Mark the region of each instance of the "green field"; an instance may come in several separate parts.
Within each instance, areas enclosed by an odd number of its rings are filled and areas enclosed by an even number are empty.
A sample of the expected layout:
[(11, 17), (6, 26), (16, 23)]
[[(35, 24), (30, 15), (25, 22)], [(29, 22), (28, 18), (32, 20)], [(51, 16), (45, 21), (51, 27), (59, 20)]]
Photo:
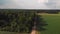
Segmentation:
[[(60, 34), (60, 15), (59, 14), (53, 15), (54, 14), (50, 14), (48, 15), (42, 15), (45, 20), (48, 24), (48, 26), (46, 26), (47, 30), (46, 31), (42, 31), (41, 34)], [(0, 34), (17, 34), (19, 33), (15, 33), (11, 32), (13, 33), (7, 32), (1, 32), (0, 30)]]
[(46, 31), (42, 31), (41, 34), (60, 34), (60, 14), (54, 14), (56, 15), (52, 14), (47, 14), (49, 15), (46, 14), (44, 15), (43, 16), (43, 17), (48, 24), (48, 26), (46, 26), (47, 30)]
[(29, 34), (27, 33), (22, 33), (12, 32), (0, 31), (0, 34)]

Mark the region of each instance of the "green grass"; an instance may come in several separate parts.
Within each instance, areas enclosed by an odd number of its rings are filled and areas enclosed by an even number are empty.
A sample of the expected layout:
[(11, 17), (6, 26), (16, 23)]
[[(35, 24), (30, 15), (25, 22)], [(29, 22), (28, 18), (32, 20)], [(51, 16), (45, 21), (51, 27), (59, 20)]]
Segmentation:
[(0, 34), (17, 34), (19, 33), (12, 32), (0, 31)]
[(48, 26), (46, 26), (47, 30), (46, 31), (42, 31), (41, 34), (60, 34), (60, 14), (55, 15), (51, 14), (52, 15), (42, 15), (45, 20), (48, 24)]
[(29, 34), (27, 33), (23, 33), (11, 32), (4, 31), (0, 31), (0, 34)]

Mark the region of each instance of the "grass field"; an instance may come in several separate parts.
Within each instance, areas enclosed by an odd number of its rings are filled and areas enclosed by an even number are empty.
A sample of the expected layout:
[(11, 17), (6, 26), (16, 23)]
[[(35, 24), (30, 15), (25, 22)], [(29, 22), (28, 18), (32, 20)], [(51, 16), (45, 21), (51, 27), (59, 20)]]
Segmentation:
[(41, 14), (45, 20), (48, 24), (48, 26), (46, 26), (47, 30), (46, 31), (42, 31), (41, 34), (60, 34), (60, 14)]
[[(60, 34), (60, 14), (41, 14), (42, 16), (48, 24), (48, 26), (46, 26), (47, 30), (46, 31), (42, 31), (41, 34)], [(1, 32), (0, 30), (0, 34), (17, 34), (19, 33), (7, 32)]]
[(0, 34), (29, 34), (27, 33), (22, 33), (12, 32), (0, 31)]

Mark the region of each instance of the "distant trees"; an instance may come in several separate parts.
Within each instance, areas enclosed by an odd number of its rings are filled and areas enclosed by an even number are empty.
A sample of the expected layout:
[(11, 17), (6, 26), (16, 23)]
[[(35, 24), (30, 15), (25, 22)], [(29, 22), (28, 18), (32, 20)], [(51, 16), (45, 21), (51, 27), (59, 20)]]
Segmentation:
[(52, 14), (58, 14), (60, 12), (56, 10), (49, 10), (51, 11), (46, 11), (47, 13)]
[(54, 14), (58, 14), (59, 12), (59, 10), (37, 10), (38, 13), (43, 13)]
[[(26, 11), (18, 11), (19, 12), (5, 11), (5, 12), (0, 12), (1, 13), (0, 16), (4, 21), (6, 21), (6, 22), (3, 23), (4, 27), (1, 24), (0, 29), (1, 31), (10, 31), (10, 32), (31, 32), (32, 31), (32, 28), (34, 26), (34, 22), (36, 22), (36, 28), (37, 30), (41, 31), (41, 30), (45, 30), (45, 28), (42, 27), (48, 24), (43, 20), (43, 18), (41, 17), (41, 15), (37, 15), (36, 12), (33, 11), (26, 12)], [(0, 23), (2, 23), (0, 20)], [(1, 16), (2, 14), (3, 16)], [(3, 19), (4, 18), (4, 19)], [(1, 19), (0, 19), (1, 20)], [(7, 21), (6, 20), (7, 20)], [(5, 26), (6, 25), (6, 26)]]

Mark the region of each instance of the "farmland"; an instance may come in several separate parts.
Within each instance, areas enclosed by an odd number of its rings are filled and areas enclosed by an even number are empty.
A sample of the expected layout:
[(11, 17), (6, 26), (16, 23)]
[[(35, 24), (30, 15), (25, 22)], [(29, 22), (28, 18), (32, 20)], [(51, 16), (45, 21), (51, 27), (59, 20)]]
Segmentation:
[(42, 31), (41, 34), (60, 34), (60, 14), (41, 14), (46, 22), (48, 23), (48, 26), (46, 26), (47, 30), (46, 31)]

